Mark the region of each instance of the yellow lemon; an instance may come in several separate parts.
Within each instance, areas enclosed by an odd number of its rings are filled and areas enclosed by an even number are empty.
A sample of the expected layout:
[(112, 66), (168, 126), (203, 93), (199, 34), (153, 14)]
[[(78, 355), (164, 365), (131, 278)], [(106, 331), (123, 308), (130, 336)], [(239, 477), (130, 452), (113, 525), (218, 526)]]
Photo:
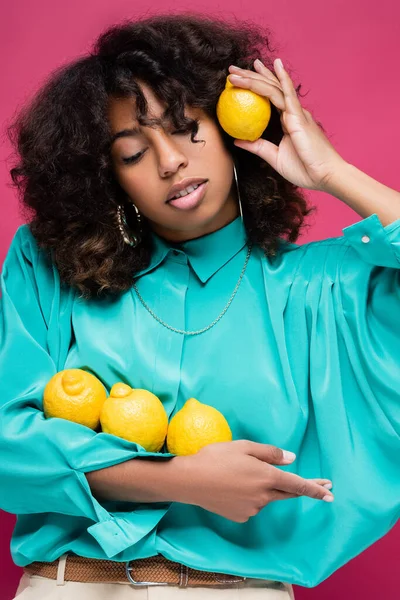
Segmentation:
[(271, 114), (271, 104), (269, 99), (247, 89), (234, 86), (227, 77), (225, 88), (220, 95), (217, 103), (216, 112), (218, 120), (222, 128), (231, 136), (238, 139), (250, 141), (254, 141), (259, 138), (266, 128), (270, 120)]
[(215, 408), (200, 402), (194, 398), (190, 398), (186, 402), (182, 409), (174, 415), (169, 424), (167, 436), (167, 442), (168, 452), (178, 455), (185, 455), (197, 453), (202, 447), (212, 443), (230, 441), (232, 440), (232, 433), (227, 421), (221, 412)]
[(110, 389), (110, 395), (104, 403), (100, 417), (102, 429), (105, 433), (110, 433), (127, 440), (142, 445), (148, 452), (157, 452), (163, 447), (168, 427), (168, 416), (162, 403), (156, 395), (144, 389), (135, 389), (119, 381)]
[(86, 426), (92, 429), (96, 429), (99, 424), (100, 414), (103, 404), (107, 397), (107, 393), (105, 388), (99, 379), (92, 374), (80, 369), (65, 369), (55, 374), (49, 381), (44, 389), (43, 402), (43, 408), (46, 417), (57, 417), (72, 421)]

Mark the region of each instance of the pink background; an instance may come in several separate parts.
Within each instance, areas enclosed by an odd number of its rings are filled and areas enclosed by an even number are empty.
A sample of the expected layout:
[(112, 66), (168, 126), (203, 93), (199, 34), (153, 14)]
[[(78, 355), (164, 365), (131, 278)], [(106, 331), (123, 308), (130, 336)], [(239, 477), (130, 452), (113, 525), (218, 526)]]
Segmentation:
[[(302, 93), (309, 92), (301, 101), (325, 127), (332, 143), (344, 158), (376, 179), (395, 189), (399, 189), (399, 156), (398, 145), (400, 126), (398, 111), (400, 92), (400, 80), (398, 73), (400, 6), (395, 0), (381, 0), (377, 3), (363, 0), (334, 0), (322, 2), (318, 0), (282, 0), (278, 2), (230, 0), (220, 0), (215, 11), (215, 0), (197, 2), (175, 0), (173, 12), (191, 10), (229, 19), (231, 15), (261, 23), (274, 32), (274, 45), (280, 48), (279, 55), (290, 70), (296, 84), (302, 83)], [(15, 194), (9, 186), (7, 160), (11, 150), (4, 139), (4, 127), (18, 106), (35, 91), (51, 69), (86, 52), (94, 39), (103, 28), (128, 17), (135, 18), (148, 12), (148, 2), (119, 0), (72, 0), (55, 3), (49, 0), (15, 0), (0, 8), (0, 49), (2, 58), (0, 72), (3, 92), (0, 96), (1, 147), (0, 177), (1, 181), (0, 260), (2, 264), (15, 230), (22, 223)], [(398, 598), (398, 561), (400, 542), (400, 529), (398, 524), (383, 538), (314, 589), (295, 587), (296, 600), (323, 598), (327, 600), (371, 600), (378, 597), (387, 600)], [(341, 235), (342, 228), (361, 219), (357, 214), (337, 199), (326, 194), (309, 192), (310, 200), (318, 205), (318, 213), (310, 222), (313, 226), (297, 243)], [(0, 511), (0, 587), (2, 600), (12, 599), (22, 572), (11, 560), (8, 545), (16, 517)], [(151, 13), (169, 11), (169, 5), (162, 0), (153, 0)]]

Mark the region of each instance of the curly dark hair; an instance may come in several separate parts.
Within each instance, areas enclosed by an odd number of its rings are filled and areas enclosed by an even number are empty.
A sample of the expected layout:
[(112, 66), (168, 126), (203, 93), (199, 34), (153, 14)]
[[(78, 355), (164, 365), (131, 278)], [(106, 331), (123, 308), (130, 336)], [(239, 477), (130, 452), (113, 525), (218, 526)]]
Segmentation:
[[(159, 14), (134, 21), (124, 21), (103, 31), (88, 54), (52, 72), (30, 102), (21, 109), (7, 130), (18, 158), (10, 172), (13, 186), (17, 188), (23, 216), (39, 246), (47, 251), (58, 268), (61, 281), (78, 289), (83, 297), (116, 295), (132, 287), (134, 274), (148, 265), (152, 250), (150, 228), (142, 216), (142, 243), (135, 248), (124, 243), (116, 222), (116, 210), (119, 203), (124, 206), (129, 226), (134, 229), (137, 224), (134, 211), (113, 172), (110, 149), (111, 134), (106, 112), (110, 97), (136, 97), (138, 123), (153, 127), (155, 120), (147, 118), (147, 103), (135, 78), (147, 83), (166, 106), (165, 116), (175, 127), (192, 129), (191, 142), (198, 129), (197, 121), (184, 116), (185, 105), (201, 108), (218, 123), (225, 144), (237, 166), (245, 226), (250, 239), (261, 247), (267, 256), (275, 256), (280, 237), (293, 242), (299, 237), (305, 218), (316, 207), (308, 207), (303, 191), (289, 182), (258, 156), (236, 146), (219, 124), (216, 115), (216, 103), (225, 86), (230, 63), (254, 71), (253, 62), (257, 56), (273, 71), (273, 62), (270, 31), (246, 20), (232, 23), (199, 14), (200, 13)], [(283, 133), (278, 110), (272, 105), (272, 113), (269, 125), (261, 136), (276, 144), (280, 143)]]

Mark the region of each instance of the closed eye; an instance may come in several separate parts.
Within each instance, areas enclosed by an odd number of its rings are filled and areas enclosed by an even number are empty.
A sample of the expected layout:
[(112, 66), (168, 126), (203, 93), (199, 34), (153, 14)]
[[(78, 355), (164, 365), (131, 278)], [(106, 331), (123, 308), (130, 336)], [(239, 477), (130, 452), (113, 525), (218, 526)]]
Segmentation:
[[(123, 163), (126, 164), (130, 164), (137, 163), (145, 152), (146, 151), (142, 151), (130, 157), (122, 158)], [(190, 131), (186, 130), (178, 130), (174, 132), (173, 131), (171, 135), (181, 135), (190, 133)]]
[(131, 164), (137, 162), (139, 162), (138, 161), (144, 153), (146, 151), (143, 151), (139, 153), (130, 157), (124, 158), (123, 156), (122, 160), (124, 164)]

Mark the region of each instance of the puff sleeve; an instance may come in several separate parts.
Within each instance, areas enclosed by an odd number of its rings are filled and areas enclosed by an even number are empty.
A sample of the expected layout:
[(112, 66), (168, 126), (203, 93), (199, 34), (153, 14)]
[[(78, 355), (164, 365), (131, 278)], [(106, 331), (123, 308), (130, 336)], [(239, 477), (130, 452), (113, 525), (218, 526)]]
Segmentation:
[(165, 460), (175, 455), (168, 453), (148, 452), (141, 446), (110, 434), (98, 433), (84, 426), (59, 418), (45, 419), (42, 406), (43, 391), (48, 380), (62, 368), (70, 341), (70, 313), (73, 294), (71, 289), (61, 285), (56, 267), (38, 247), (27, 225), (23, 225), (17, 231), (6, 256), (1, 275), (0, 346), (0, 481), (0, 508), (13, 514), (56, 513), (89, 519), (89, 532), (101, 546), (108, 557), (112, 557), (145, 536), (158, 522), (168, 509), (169, 503), (160, 503), (151, 509), (138, 506), (138, 511), (110, 513), (93, 497), (85, 473), (123, 462), (136, 457), (155, 457)]
[(265, 286), (273, 312), (270, 319), (278, 330), (280, 315), (285, 314), (286, 335), (282, 355), (289, 366), (279, 385), (291, 384), (288, 393), (292, 405), (298, 409), (290, 445), (278, 444), (297, 453), (297, 460), (287, 469), (305, 478), (326, 477), (332, 481), (335, 500), (331, 505), (311, 504), (307, 497), (269, 505), (268, 511), (273, 521), (267, 532), (275, 555), (263, 557), (268, 565), (276, 559), (279, 571), (273, 575), (296, 584), (314, 587), (386, 534), (396, 523), (400, 514), (400, 226), (400, 219), (383, 228), (377, 214), (373, 215), (343, 229), (343, 235), (298, 246), (287, 257), (288, 268), (282, 284)]
[(375, 424), (381, 422), (387, 432), (386, 444), (391, 437), (397, 452), (398, 475), (400, 480), (400, 285), (400, 218), (384, 227), (377, 215), (373, 215), (342, 230), (347, 244), (341, 263), (339, 272), (341, 303), (341, 332), (345, 340), (355, 376), (366, 403), (374, 407)]
[[(329, 544), (320, 559), (310, 553), (308, 585), (316, 585), (388, 532), (397, 522), (400, 512), (400, 229), (400, 219), (384, 227), (377, 215), (373, 215), (343, 229), (343, 236), (307, 245), (306, 279), (309, 291), (308, 315), (310, 347), (309, 394), (314, 434), (320, 445), (322, 472), (332, 480), (335, 499), (331, 508), (331, 521), (324, 525)], [(318, 449), (310, 443), (299, 457), (300, 474), (305, 477)]]

